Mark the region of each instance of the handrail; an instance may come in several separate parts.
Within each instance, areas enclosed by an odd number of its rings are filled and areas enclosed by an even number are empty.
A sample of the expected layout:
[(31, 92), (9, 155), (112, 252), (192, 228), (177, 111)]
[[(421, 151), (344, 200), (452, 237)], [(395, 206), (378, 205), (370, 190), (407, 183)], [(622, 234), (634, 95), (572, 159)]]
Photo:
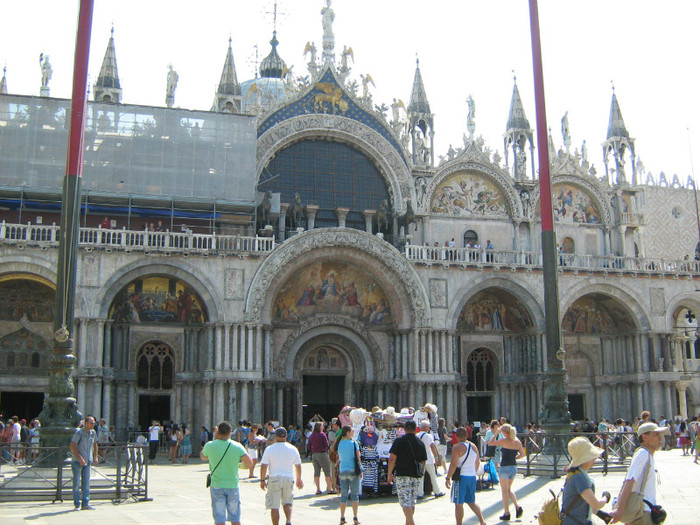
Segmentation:
[[(247, 252), (267, 253), (275, 249), (275, 238), (269, 237), (171, 232), (157, 232), (121, 229), (109, 229), (84, 227), (79, 230), (78, 246), (87, 250), (94, 249), (187, 254), (225, 254)], [(2, 221), (0, 225), (0, 243), (49, 247), (57, 247), (60, 239), (60, 226), (54, 225), (13, 224)]]
[[(542, 268), (542, 252), (530, 251), (499, 250), (480, 248), (434, 247), (427, 246), (406, 245), (405, 254), (408, 260), (426, 264), (439, 264), (447, 266), (474, 267)], [(700, 275), (700, 261), (685, 259), (625, 257), (614, 255), (584, 255), (562, 253), (558, 255), (558, 263), (561, 270), (584, 271), (599, 271), (615, 273), (630, 273), (684, 275)]]

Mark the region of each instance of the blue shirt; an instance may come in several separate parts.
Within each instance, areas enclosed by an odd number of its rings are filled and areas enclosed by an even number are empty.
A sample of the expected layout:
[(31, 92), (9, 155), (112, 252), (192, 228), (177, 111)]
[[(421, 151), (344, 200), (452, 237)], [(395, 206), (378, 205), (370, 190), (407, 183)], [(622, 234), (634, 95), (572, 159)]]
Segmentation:
[(340, 462), (339, 465), (339, 472), (355, 472), (355, 464), (354, 459), (356, 456), (355, 452), (358, 448), (355, 442), (349, 439), (342, 439), (338, 445), (338, 454)]
[[(71, 441), (77, 444), (78, 453), (82, 456), (85, 461), (89, 463), (93, 462), (93, 457), (94, 445), (97, 439), (97, 435), (94, 429), (91, 429), (88, 434), (84, 428), (78, 428), (74, 434)], [(78, 461), (78, 459), (74, 457), (74, 461)]]

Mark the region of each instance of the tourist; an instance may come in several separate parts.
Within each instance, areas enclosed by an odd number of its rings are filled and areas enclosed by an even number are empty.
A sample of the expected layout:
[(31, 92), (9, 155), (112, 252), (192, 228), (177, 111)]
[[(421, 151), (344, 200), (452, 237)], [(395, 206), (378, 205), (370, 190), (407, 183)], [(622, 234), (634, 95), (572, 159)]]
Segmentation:
[(182, 439), (182, 432), (177, 424), (173, 424), (170, 430), (169, 439), (169, 458), (171, 463), (175, 463), (176, 461), (180, 443)]
[(233, 525), (239, 525), (241, 512), (240, 503), (238, 467), (240, 461), (249, 468), (252, 462), (245, 449), (241, 444), (230, 439), (232, 430), (231, 423), (224, 421), (217, 426), (219, 430), (214, 440), (206, 443), (200, 454), (201, 459), (208, 462), (211, 478), (210, 492), (214, 522), (218, 525), (224, 525), (228, 520)]
[[(660, 427), (651, 421), (640, 424), (637, 430), (637, 435), (640, 440), (640, 445), (635, 452), (626, 474), (625, 479), (619, 494), (617, 508), (611, 513), (614, 523), (624, 516), (630, 496), (633, 492), (641, 494), (643, 498), (653, 505), (657, 505), (656, 492), (657, 476), (654, 459), (654, 453), (662, 448), (663, 440), (663, 434), (668, 427)], [(631, 525), (652, 525), (649, 505), (641, 504), (641, 513), (637, 513), (635, 519), (625, 522)], [(645, 420), (643, 412), (641, 421)]]
[[(262, 490), (267, 490), (265, 501), (266, 508), (271, 511), (271, 519), (272, 525), (278, 525), (280, 516), (279, 509), (282, 505), (287, 525), (291, 523), (294, 481), (296, 476), (296, 485), (298, 489), (302, 489), (304, 485), (301, 476), (301, 459), (297, 448), (286, 442), (287, 432), (284, 427), (278, 427), (275, 431), (275, 443), (267, 447), (261, 459), (261, 476), (260, 485)], [(265, 478), (269, 468), (269, 479)]]
[(322, 430), (323, 424), (317, 421), (314, 425), (313, 431), (308, 440), (307, 446), (311, 452), (312, 462), (314, 469), (314, 482), (316, 486), (316, 495), (322, 494), (320, 487), (320, 475), (322, 469), (326, 480), (326, 489), (329, 494), (334, 494), (331, 478), (331, 467), (328, 453), (329, 445), (328, 437)]
[(494, 436), (487, 443), (488, 446), (501, 446), (501, 462), (499, 470), (500, 483), (504, 510), (504, 514), (498, 518), (503, 521), (507, 521), (511, 519), (509, 507), (511, 500), (514, 505), (516, 512), (516, 518), (520, 518), (523, 513), (523, 509), (519, 506), (515, 495), (512, 489), (512, 485), (517, 473), (517, 467), (516, 460), (524, 456), (525, 452), (521, 442), (517, 437), (515, 428), (507, 423), (500, 427), (500, 431), (504, 438), (498, 439)]
[(160, 434), (162, 433), (162, 429), (156, 420), (153, 420), (151, 425), (148, 430), (149, 434), (149, 460), (151, 464), (155, 464), (156, 457), (158, 451)]
[(340, 525), (346, 523), (345, 514), (348, 499), (350, 498), (352, 506), (354, 524), (359, 524), (358, 515), (359, 498), (361, 491), (360, 485), (362, 475), (357, 473), (356, 468), (360, 461), (360, 454), (359, 447), (356, 442), (352, 439), (354, 431), (351, 426), (347, 425), (342, 427), (339, 440), (336, 440), (338, 457), (338, 466), (340, 486)]
[(259, 428), (259, 424), (251, 424), (249, 429), (248, 436), (248, 443), (246, 447), (252, 462), (252, 466), (249, 467), (249, 478), (255, 478), (254, 471), (255, 465), (257, 464), (259, 456), (259, 441), (257, 440), (257, 436)]
[[(430, 432), (430, 421), (424, 418), (420, 423), (421, 431), (415, 436), (419, 438), (424, 446), (426, 451), (427, 457), (424, 476), (429, 476), (434, 497), (437, 498), (444, 496), (444, 493), (440, 491), (437, 479), (436, 466), (436, 458), (439, 458), (439, 454), (435, 445), (433, 436)], [(424, 496), (424, 483), (421, 483), (418, 492), (418, 500)]]
[(244, 446), (246, 446), (248, 441), (248, 435), (249, 429), (246, 425), (244, 420), (238, 420), (238, 426), (235, 431), (233, 435), (233, 439), (238, 442)]
[[(567, 480), (565, 484), (561, 502), (562, 516), (562, 525), (571, 525), (590, 524), (593, 511), (598, 511), (610, 501), (610, 493), (604, 491), (600, 500), (595, 497), (595, 486), (593, 480), (589, 477), (588, 472), (605, 449), (594, 446), (587, 437), (576, 437), (569, 441), (568, 448), (571, 461), (567, 468), (568, 472)], [(608, 515), (599, 515), (602, 519)]]
[(211, 440), (210, 437), (210, 433), (206, 426), (201, 426), (200, 440), (201, 448), (203, 448), (207, 442)]
[(109, 444), (110, 438), (109, 428), (106, 423), (105, 419), (101, 418), (98, 426), (96, 430), (98, 438), (98, 446), (100, 455), (104, 460), (107, 450), (105, 447)]
[(185, 423), (181, 423), (181, 429), (182, 439), (180, 445), (180, 453), (182, 456), (182, 463), (187, 464), (192, 453), (191, 433), (189, 429)]
[(95, 418), (91, 416), (86, 416), (82, 427), (76, 430), (71, 440), (70, 448), (73, 458), (71, 465), (73, 478), (72, 483), (74, 506), (76, 510), (96, 510), (89, 502), (90, 498), (90, 478), (91, 464), (99, 464), (99, 459), (97, 441), (97, 435), (94, 429), (96, 423)]
[(33, 419), (30, 424), (29, 435), (29, 443), (31, 458), (31, 464), (35, 461), (39, 453), (40, 441), (40, 430), (41, 424), (38, 419)]
[(477, 481), (477, 471), (480, 461), (480, 454), (477, 446), (468, 440), (468, 435), (465, 428), (460, 427), (454, 431), (459, 442), (452, 447), (450, 466), (446, 475), (445, 486), (450, 489), (452, 482), (451, 477), (459, 468), (459, 481), (455, 481), (451, 490), (451, 498), (455, 506), (455, 516), (457, 525), (461, 525), (464, 517), (464, 511), (463, 504), (466, 503), (478, 518), (481, 525), (486, 523), (480, 508), (475, 502), (475, 496)]
[(412, 420), (407, 420), (404, 426), (405, 434), (394, 441), (390, 450), (387, 480), (390, 484), (395, 482), (399, 503), (405, 516), (405, 525), (416, 525), (413, 519), (419, 487), (422, 482), (424, 466), (427, 459), (427, 454), (422, 442), (416, 436), (416, 423)]
[(484, 453), (485, 456), (492, 458), (497, 466), (500, 464), (501, 454), (500, 446), (499, 448), (494, 445), (488, 445), (488, 442), (499, 436), (501, 425), (498, 420), (492, 420), (488, 426), (484, 439), (486, 446)]

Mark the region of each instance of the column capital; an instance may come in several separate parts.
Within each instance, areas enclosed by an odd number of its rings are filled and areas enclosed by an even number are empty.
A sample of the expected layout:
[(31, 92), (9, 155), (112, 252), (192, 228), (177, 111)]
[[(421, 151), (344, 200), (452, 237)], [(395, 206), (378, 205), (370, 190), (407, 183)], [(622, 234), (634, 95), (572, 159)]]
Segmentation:
[(345, 227), (346, 219), (348, 214), (350, 210), (349, 208), (338, 207), (334, 210), (338, 218), (339, 223), (338, 227)]
[(319, 205), (311, 204), (307, 204), (305, 207), (307, 215), (311, 215), (315, 216), (319, 209)]
[(286, 215), (290, 205), (289, 203), (280, 203), (280, 215)]

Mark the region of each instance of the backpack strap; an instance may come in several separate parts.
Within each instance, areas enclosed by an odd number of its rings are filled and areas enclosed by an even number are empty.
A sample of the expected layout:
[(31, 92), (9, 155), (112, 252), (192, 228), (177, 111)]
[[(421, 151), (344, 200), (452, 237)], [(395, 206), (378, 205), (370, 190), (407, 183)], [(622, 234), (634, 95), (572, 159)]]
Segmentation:
[[(562, 513), (560, 513), (560, 518), (564, 519), (573, 507), (578, 501), (578, 500), (582, 498), (580, 492), (572, 501)], [(578, 471), (571, 475), (571, 477), (572, 477), (578, 473), (580, 472)]]

